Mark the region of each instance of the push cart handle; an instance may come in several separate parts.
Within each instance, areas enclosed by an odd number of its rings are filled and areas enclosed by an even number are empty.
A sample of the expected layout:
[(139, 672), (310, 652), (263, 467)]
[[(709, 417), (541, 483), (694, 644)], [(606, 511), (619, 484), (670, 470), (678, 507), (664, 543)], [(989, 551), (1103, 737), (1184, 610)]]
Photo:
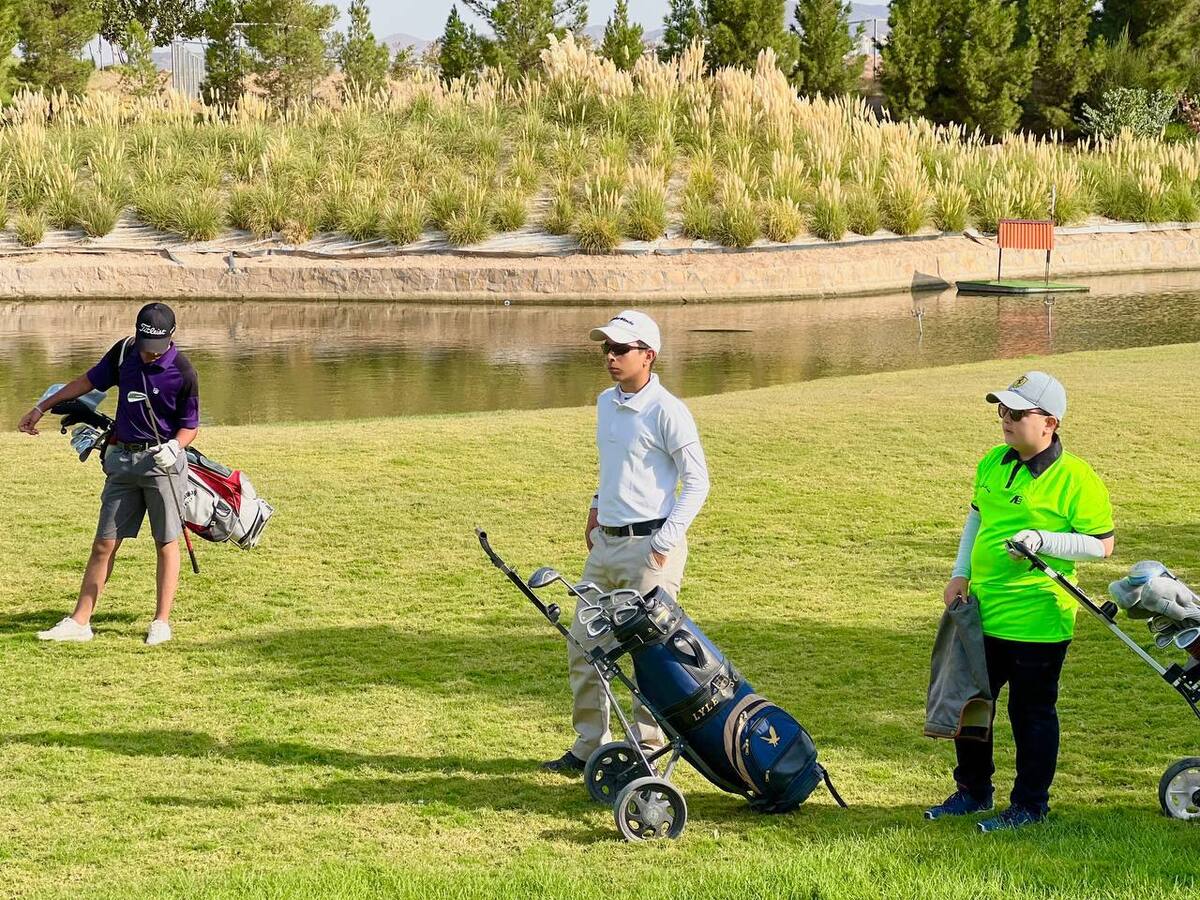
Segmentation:
[(1024, 556), (1033, 567), (1043, 572), (1076, 600), (1081, 605), (1103, 622), (1105, 626), (1113, 633), (1145, 662), (1160, 675), (1165, 675), (1167, 670), (1116, 624), (1113, 617), (1103, 608), (1095, 603), (1086, 593), (1029, 549), (1022, 541), (1005, 540), (1006, 547)]
[(522, 593), (546, 619), (556, 626), (565, 636), (569, 634), (559, 621), (561, 613), (556, 604), (552, 604), (548, 607), (518, 573), (511, 567), (494, 551), (489, 542), (486, 532), (481, 527), (476, 527), (475, 532), (481, 547), (493, 565), (501, 571)]
[(1053, 571), (1036, 553), (1029, 549), (1027, 545), (1020, 541), (1006, 540), (1005, 545), (1007, 549), (1014, 551), (1022, 555), (1036, 568), (1053, 576)]

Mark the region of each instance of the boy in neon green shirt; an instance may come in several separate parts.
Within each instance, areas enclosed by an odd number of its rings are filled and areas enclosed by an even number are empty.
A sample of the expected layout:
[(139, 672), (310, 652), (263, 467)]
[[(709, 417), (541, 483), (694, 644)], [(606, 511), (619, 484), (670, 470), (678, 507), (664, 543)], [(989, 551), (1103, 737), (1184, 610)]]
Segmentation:
[[(972, 503), (944, 600), (948, 606), (960, 597), (979, 604), (992, 697), (1007, 683), (1009, 690), (1008, 708), (1016, 747), (1016, 776), (1007, 811), (978, 825), (985, 832), (1035, 823), (1045, 818), (1058, 755), (1059, 727), (1056, 706), (1059, 679), (1074, 627), (1076, 604), (1068, 594), (1005, 548), (1006, 540), (1022, 542), (1069, 578), (1074, 575), (1076, 560), (1105, 558), (1113, 552), (1114, 534), (1111, 505), (1105, 485), (1085, 461), (1065, 451), (1057, 432), (1066, 412), (1066, 391), (1057, 380), (1042, 372), (1028, 372), (1003, 391), (987, 394), (987, 402), (997, 404), (1005, 442), (987, 453), (977, 467)], [(993, 745), (988, 741), (957, 739), (956, 793), (925, 813), (929, 819), (980, 812), (992, 808)]]

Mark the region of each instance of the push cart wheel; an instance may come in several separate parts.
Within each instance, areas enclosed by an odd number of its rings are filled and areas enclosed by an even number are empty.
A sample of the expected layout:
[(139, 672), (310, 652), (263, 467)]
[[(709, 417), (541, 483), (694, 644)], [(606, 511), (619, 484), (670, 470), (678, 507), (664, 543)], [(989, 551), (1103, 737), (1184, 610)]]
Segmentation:
[(667, 781), (657, 777), (642, 777), (631, 782), (618, 794), (614, 807), (614, 813), (617, 826), (625, 840), (638, 841), (664, 838), (677, 839), (682, 833), (686, 824), (687, 812), (686, 803), (681, 792)]
[(1189, 820), (1200, 819), (1200, 757), (1191, 757), (1179, 760), (1165, 771), (1159, 783), (1159, 797), (1163, 812), (1176, 819)]
[(648, 770), (630, 744), (625, 741), (616, 741), (602, 745), (589, 756), (584, 769), (584, 780), (591, 797), (595, 801), (612, 805), (623, 788), (636, 779), (655, 774)]

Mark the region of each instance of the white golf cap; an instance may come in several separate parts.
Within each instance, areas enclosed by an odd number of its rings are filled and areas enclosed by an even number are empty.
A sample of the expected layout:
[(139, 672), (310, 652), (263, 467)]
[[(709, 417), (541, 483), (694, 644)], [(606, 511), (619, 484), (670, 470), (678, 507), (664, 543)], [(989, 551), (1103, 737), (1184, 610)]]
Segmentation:
[(1020, 376), (1005, 390), (986, 394), (986, 400), (990, 403), (1000, 403), (1012, 410), (1041, 409), (1061, 422), (1066, 414), (1067, 400), (1065, 389), (1059, 381), (1048, 374), (1038, 371), (1031, 371)]
[(642, 312), (634, 310), (625, 310), (613, 317), (606, 325), (592, 329), (589, 337), (595, 341), (609, 340), (615, 343), (632, 344), (640, 341), (656, 352), (660, 351), (661, 339), (659, 327), (651, 317)]

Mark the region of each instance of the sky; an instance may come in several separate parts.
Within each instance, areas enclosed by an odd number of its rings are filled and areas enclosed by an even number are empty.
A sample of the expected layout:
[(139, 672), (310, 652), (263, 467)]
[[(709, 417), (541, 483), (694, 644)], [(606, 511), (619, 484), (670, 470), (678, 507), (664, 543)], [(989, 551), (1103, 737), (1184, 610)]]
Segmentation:
[[(368, 0), (373, 28), (378, 38), (401, 32), (427, 40), (438, 37), (442, 31), (454, 0)], [(669, 0), (628, 0), (631, 19), (651, 28), (659, 27), (667, 9)], [(614, 0), (589, 0), (589, 25), (603, 24), (610, 16), (615, 4)], [(460, 13), (467, 22), (478, 25), (478, 19), (466, 10), (460, 0), (457, 4)], [(334, 0), (337, 6), (344, 11), (350, 0)], [(341, 24), (346, 24), (344, 15)]]

